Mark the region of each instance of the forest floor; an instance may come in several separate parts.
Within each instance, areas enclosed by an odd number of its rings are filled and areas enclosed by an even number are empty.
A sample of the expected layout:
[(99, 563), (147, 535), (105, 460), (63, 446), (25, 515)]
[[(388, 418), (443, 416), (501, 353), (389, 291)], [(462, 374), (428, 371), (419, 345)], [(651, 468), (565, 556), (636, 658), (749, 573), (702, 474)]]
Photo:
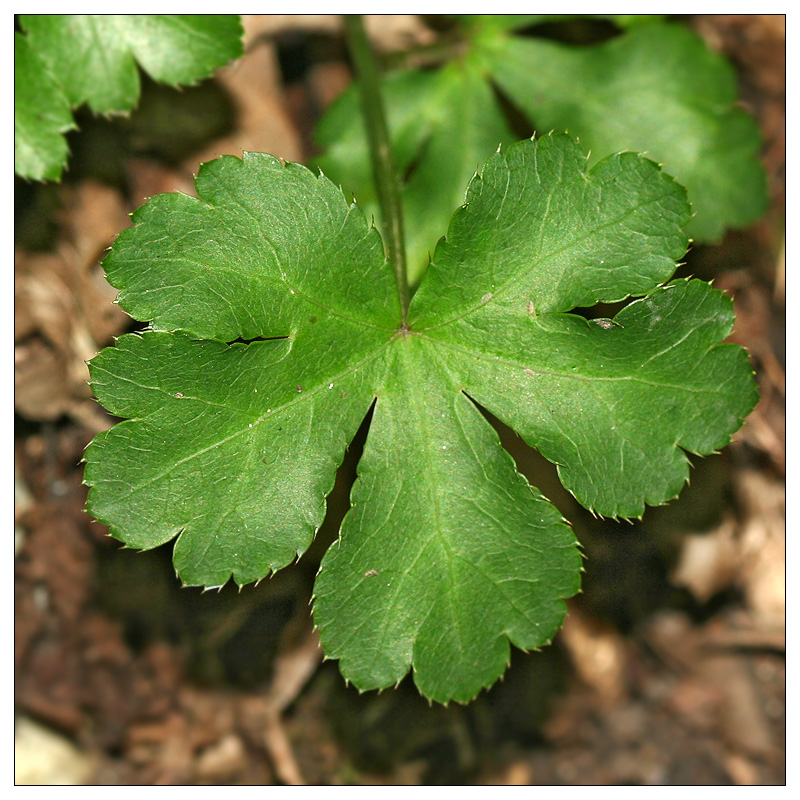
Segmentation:
[[(515, 653), (506, 677), (469, 706), (428, 706), (408, 679), (395, 690), (360, 694), (342, 681), (335, 662), (323, 662), (310, 624), (309, 603), (315, 570), (346, 506), (355, 456), (341, 468), (320, 539), (297, 565), (254, 587), (208, 592), (178, 587), (167, 546), (144, 554), (124, 549), (84, 512), (81, 456), (91, 438), (114, 423), (91, 397), (85, 361), (131, 326), (104, 278), (99, 259), (143, 199), (163, 191), (191, 191), (196, 164), (222, 154), (256, 149), (299, 162), (311, 155), (313, 122), (351, 78), (335, 16), (247, 17), (247, 56), (206, 85), (179, 93), (147, 84), (140, 107), (129, 120), (83, 120), (72, 139), (69, 175), (61, 185), (17, 185), (15, 284), (15, 750), (18, 783), (126, 785), (414, 784), (659, 785), (779, 785), (785, 781), (785, 320), (783, 236), (785, 181), (785, 17), (772, 15), (713, 15), (690, 18), (689, 23), (737, 66), (743, 103), (761, 122), (773, 205), (764, 219), (748, 230), (730, 233), (720, 245), (693, 248), (685, 269), (733, 295), (738, 317), (732, 340), (749, 348), (762, 399), (728, 449), (696, 463), (691, 484), (675, 504), (650, 511), (635, 525), (596, 520), (575, 506), (547, 465), (506, 430), (502, 432), (519, 465), (570, 518), (587, 557), (584, 586), (553, 646), (535, 654)], [(415, 17), (385, 15), (368, 19), (371, 32), (386, 50), (431, 36)]]

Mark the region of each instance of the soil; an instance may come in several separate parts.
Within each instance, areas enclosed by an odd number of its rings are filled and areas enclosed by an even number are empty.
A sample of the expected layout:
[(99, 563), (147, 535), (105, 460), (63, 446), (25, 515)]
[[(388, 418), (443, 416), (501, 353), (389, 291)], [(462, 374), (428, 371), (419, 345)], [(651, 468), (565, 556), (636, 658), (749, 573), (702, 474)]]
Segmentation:
[[(84, 512), (81, 456), (91, 438), (114, 423), (92, 399), (84, 361), (132, 326), (103, 277), (99, 259), (143, 199), (161, 191), (190, 191), (197, 164), (221, 153), (255, 149), (300, 162), (312, 153), (312, 129), (322, 110), (351, 78), (336, 16), (247, 16), (247, 56), (213, 80), (182, 93), (145, 83), (140, 108), (127, 120), (82, 119), (72, 138), (69, 174), (61, 185), (16, 185), (15, 356), (15, 674), (17, 783), (141, 785), (434, 785), (781, 785), (785, 780), (785, 318), (783, 235), (785, 207), (785, 17), (778, 15), (701, 15), (685, 21), (733, 61), (740, 78), (741, 102), (760, 120), (771, 193), (771, 209), (757, 225), (690, 252), (685, 270), (733, 294), (738, 312), (734, 340), (749, 348), (762, 400), (724, 453), (695, 462), (691, 484), (677, 501), (632, 524), (593, 519), (560, 488), (551, 467), (500, 425), (504, 442), (524, 471), (570, 518), (587, 557), (583, 592), (571, 602), (568, 620), (552, 646), (533, 655), (515, 652), (504, 679), (467, 706), (428, 705), (408, 679), (394, 690), (360, 694), (341, 679), (335, 662), (322, 661), (308, 613), (314, 573), (346, 507), (360, 444), (354, 444), (329, 500), (329, 515), (316, 543), (298, 564), (253, 587), (207, 592), (178, 586), (168, 546), (144, 554), (124, 549)], [(368, 18), (371, 33), (384, 51), (432, 41), (436, 34), (419, 17), (387, 15)]]

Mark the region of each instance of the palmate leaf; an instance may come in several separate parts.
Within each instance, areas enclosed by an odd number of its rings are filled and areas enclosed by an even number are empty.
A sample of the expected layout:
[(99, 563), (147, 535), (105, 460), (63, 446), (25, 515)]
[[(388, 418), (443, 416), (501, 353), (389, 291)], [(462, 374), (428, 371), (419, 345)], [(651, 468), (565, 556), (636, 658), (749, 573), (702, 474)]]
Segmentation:
[[(757, 399), (745, 350), (722, 342), (733, 325), (731, 302), (699, 280), (666, 284), (686, 246), (686, 193), (651, 161), (625, 152), (588, 169), (586, 157), (569, 137), (554, 135), (499, 150), (472, 181), (403, 324), (393, 276), (377, 231), (327, 178), (258, 153), (204, 164), (197, 178), (198, 197), (159, 195), (137, 211), (104, 263), (110, 280), (120, 291), (120, 302), (135, 318), (152, 321), (152, 330), (124, 336), (90, 363), (94, 390), (108, 410), (128, 419), (96, 437), (85, 454), (90, 511), (126, 544), (149, 549), (175, 538), (174, 563), (184, 583), (209, 586), (254, 581), (289, 563), (307, 548), (324, 516), (325, 498), (346, 448), (371, 406), (374, 412), (341, 536), (323, 558), (315, 589), (314, 613), (324, 651), (361, 690), (391, 686), (412, 669), (419, 689), (430, 699), (466, 701), (504, 672), (511, 644), (529, 650), (549, 643), (564, 618), (565, 599), (580, 589), (580, 558), (575, 537), (556, 509), (516, 469), (477, 404), (496, 414), (557, 465), (565, 486), (587, 507), (608, 516), (633, 516), (676, 495), (688, 475), (686, 452), (707, 454), (725, 445)], [(576, 307), (642, 295), (602, 325), (568, 313)]]
[(156, 81), (175, 86), (194, 84), (242, 54), (242, 24), (238, 15), (148, 15), (144, 14), (52, 15), (19, 15), (26, 35), (15, 34), (15, 172), (24, 178), (59, 180), (67, 160), (67, 144), (62, 134), (75, 126), (70, 110), (86, 104), (97, 114), (126, 113), (133, 109), (139, 99), (140, 79), (137, 64)]

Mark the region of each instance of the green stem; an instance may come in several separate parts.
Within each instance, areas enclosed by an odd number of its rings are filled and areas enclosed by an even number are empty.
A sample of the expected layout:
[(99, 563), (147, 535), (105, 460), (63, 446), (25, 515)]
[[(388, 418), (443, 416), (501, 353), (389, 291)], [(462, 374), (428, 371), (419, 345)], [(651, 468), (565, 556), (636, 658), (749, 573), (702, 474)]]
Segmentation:
[(353, 60), (360, 91), (362, 111), (366, 126), (374, 176), (380, 209), (383, 235), (387, 256), (395, 272), (404, 326), (407, 320), (410, 298), (407, 269), (401, 199), (398, 177), (391, 148), (380, 85), (380, 73), (377, 59), (367, 36), (361, 15), (345, 15), (344, 19), (350, 50)]

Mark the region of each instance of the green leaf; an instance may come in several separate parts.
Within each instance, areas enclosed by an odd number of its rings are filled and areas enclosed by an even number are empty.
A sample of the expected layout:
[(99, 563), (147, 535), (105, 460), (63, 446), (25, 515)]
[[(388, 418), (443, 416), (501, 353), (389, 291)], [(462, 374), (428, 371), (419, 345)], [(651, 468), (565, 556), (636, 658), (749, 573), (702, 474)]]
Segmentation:
[(131, 110), (139, 99), (138, 63), (154, 80), (172, 85), (187, 85), (209, 76), (215, 69), (242, 55), (242, 26), (237, 15), (22, 15), (22, 22), (31, 44), (59, 78), (73, 108), (86, 102), (95, 113), (104, 114)]
[[(406, 71), (386, 75), (386, 107), (395, 158), (409, 174), (404, 187), (407, 240), (412, 284), (418, 283), (440, 232), (461, 200), (460, 192), (476, 166), (498, 148), (520, 138), (511, 129), (534, 131), (567, 130), (590, 152), (593, 163), (622, 150), (645, 153), (688, 188), (694, 216), (688, 230), (693, 239), (714, 242), (729, 228), (752, 224), (767, 208), (766, 176), (759, 158), (761, 139), (756, 121), (739, 107), (735, 72), (723, 57), (711, 51), (699, 37), (678, 25), (661, 22), (657, 15), (456, 15), (463, 28), (462, 54), (438, 71)], [(318, 142), (325, 152), (317, 162), (327, 175), (357, 197), (369, 214), (377, 214), (367, 149), (353, 89), (328, 111), (320, 124)], [(515, 33), (515, 28), (546, 22), (582, 22), (587, 16), (607, 19), (626, 32), (599, 45), (569, 45)], [(507, 113), (495, 94), (497, 89), (516, 108), (516, 119)]]
[[(126, 336), (92, 361), (93, 389), (100, 400), (112, 413), (133, 419), (100, 436), (87, 455), (87, 482), (96, 482), (93, 461), (99, 460), (102, 477), (89, 502), (93, 513), (112, 527), (112, 534), (139, 547), (154, 547), (180, 534), (175, 550), (176, 566), (185, 583), (223, 585), (232, 575), (239, 585), (259, 579), (303, 553), (321, 523), (337, 465), (373, 401), (373, 364), (401, 321), (393, 274), (386, 264), (379, 235), (328, 181), (315, 178), (306, 168), (249, 152), (243, 159), (224, 157), (203, 166), (195, 184), (201, 200), (178, 194), (159, 195), (133, 215), (134, 227), (122, 232), (104, 264), (124, 308), (136, 318), (151, 320), (154, 333)], [(225, 345), (241, 338), (257, 343)]]
[(484, 30), (514, 30), (560, 19), (568, 18), (572, 15), (558, 15), (536, 14), (519, 15), (507, 14), (455, 14), (447, 16), (465, 25)]
[(15, 34), (15, 171), (23, 177), (38, 179), (59, 179), (66, 163), (67, 146), (62, 134), (75, 126), (70, 111), (85, 103), (97, 114), (126, 113), (135, 106), (139, 98), (140, 86), (137, 62), (154, 80), (176, 86), (193, 84), (242, 54), (242, 25), (237, 15), (21, 15), (21, 23), (27, 35)]
[[(405, 176), (401, 187), (405, 225), (410, 284), (417, 285), (453, 211), (463, 203), (465, 186), (483, 160), (501, 145), (517, 139), (505, 121), (501, 108), (479, 70), (469, 62), (456, 62), (437, 73), (412, 71), (394, 73), (387, 78), (384, 88), (392, 146), (398, 170)], [(357, 87), (353, 86), (339, 98), (317, 131), (317, 141), (326, 151), (315, 163), (328, 177), (353, 195), (368, 215), (377, 217), (379, 213), (368, 153), (366, 133), (358, 107)]]
[[(602, 161), (586, 176), (586, 157), (563, 137), (547, 137), (536, 147), (516, 146), (491, 158), (471, 185), (465, 206), (457, 212), (413, 304), (410, 325), (441, 344), (467, 393), (510, 426), (558, 467), (562, 482), (583, 505), (605, 516), (638, 517), (646, 504), (656, 505), (676, 496), (689, 475), (684, 452), (710, 453), (727, 443), (726, 435), (711, 432), (736, 429), (755, 401), (753, 391), (740, 392), (749, 368), (742, 348), (712, 347), (732, 331), (732, 306), (725, 296), (696, 281), (654, 289), (669, 278), (687, 243), (683, 229), (689, 217), (684, 192), (647, 159), (627, 152)], [(621, 310), (612, 323), (598, 324), (562, 312), (648, 293), (648, 297)], [(657, 423), (651, 417), (656, 403), (660, 409)], [(719, 429), (726, 408), (732, 415)]]
[(423, 695), (438, 701), (470, 701), (481, 687), (492, 684), (510, 662), (509, 640), (522, 649), (535, 649), (548, 644), (566, 615), (562, 599), (578, 592), (581, 563), (574, 536), (554, 507), (517, 472), (497, 436), (464, 391), (458, 375), (447, 362), (448, 352), (421, 335), (398, 340), (377, 402), (352, 499), (354, 509), (345, 519), (340, 538), (324, 558), (315, 589), (315, 615), (326, 656), (341, 659), (341, 672), (361, 690), (388, 687), (400, 681), (412, 665), (416, 684)]
[(750, 224), (766, 210), (767, 200), (765, 173), (758, 157), (762, 141), (755, 120), (736, 105), (738, 94), (734, 72), (723, 57), (711, 51), (697, 35), (675, 24), (637, 26), (625, 35), (593, 47), (572, 47), (540, 39), (509, 38), (492, 49), (490, 71), (500, 87), (538, 129), (568, 129), (597, 160), (622, 149), (645, 153), (686, 186), (695, 215), (688, 230), (691, 236), (702, 241), (718, 241), (727, 228)]
[(66, 140), (62, 134), (75, 127), (68, 101), (58, 83), (31, 48), (26, 38), (15, 32), (14, 120), (15, 172), (23, 177), (38, 180), (59, 180), (67, 159), (68, 151)]
[(542, 14), (520, 15), (486, 14), (484, 15), (472, 14), (448, 15), (453, 18), (482, 30), (513, 30), (553, 22), (566, 22), (579, 19), (606, 19), (621, 28), (628, 28), (660, 21), (665, 15), (649, 14), (595, 14), (587, 15), (565, 14)]
[[(126, 544), (147, 549), (175, 539), (174, 564), (184, 583), (212, 586), (258, 580), (304, 553), (322, 520), (337, 466), (365, 415), (372, 409), (369, 432), (340, 538), (325, 554), (315, 588), (314, 613), (324, 650), (360, 690), (392, 686), (411, 669), (419, 689), (433, 701), (467, 701), (503, 674), (512, 645), (529, 650), (549, 644), (565, 615), (564, 599), (579, 591), (581, 561), (575, 538), (557, 510), (517, 472), (480, 406), (504, 420), (557, 465), (565, 485), (589, 508), (606, 515), (632, 516), (675, 495), (688, 476), (686, 452), (705, 454), (724, 446), (756, 401), (752, 372), (742, 348), (721, 343), (733, 325), (731, 302), (699, 280), (665, 284), (685, 248), (688, 210), (684, 190), (650, 161), (626, 152), (588, 168), (587, 159), (570, 137), (555, 135), (519, 143), (493, 155), (474, 179), (412, 303), (408, 326), (402, 324), (395, 282), (377, 231), (327, 178), (261, 154), (222, 158), (200, 168), (197, 196), (160, 195), (141, 208), (104, 263), (124, 308), (153, 329), (124, 337), (91, 361), (93, 388), (104, 406), (126, 420), (96, 437), (85, 455), (89, 510)], [(590, 321), (569, 312), (576, 307), (641, 294), (610, 321)]]

